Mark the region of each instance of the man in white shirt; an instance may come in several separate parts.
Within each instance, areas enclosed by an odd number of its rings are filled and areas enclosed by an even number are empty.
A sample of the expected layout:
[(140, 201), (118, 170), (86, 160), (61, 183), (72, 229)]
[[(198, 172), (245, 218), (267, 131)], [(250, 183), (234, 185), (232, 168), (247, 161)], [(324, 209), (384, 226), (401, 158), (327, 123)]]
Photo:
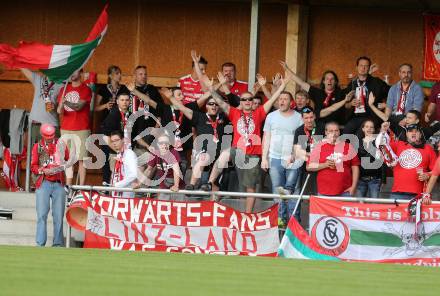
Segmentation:
[[(273, 193), (290, 194), (294, 193), (300, 170), (293, 167), (293, 142), (296, 129), (303, 124), (301, 114), (296, 111), (291, 109), (290, 105), (293, 99), (292, 95), (288, 91), (283, 91), (278, 98), (279, 109), (278, 110), (268, 114), (264, 125), (263, 148), (263, 155), (261, 165), (262, 169), (267, 170), (268, 168), (272, 183)], [(297, 200), (288, 200), (287, 205), (282, 200), (278, 200), (279, 204), (279, 224), (287, 224), (289, 220)]]
[[(112, 175), (111, 182), (111, 187), (124, 188), (131, 188), (137, 180), (137, 158), (135, 153), (130, 149), (124, 147), (123, 135), (121, 131), (113, 131), (110, 135), (110, 147), (117, 153), (115, 165)], [(114, 197), (118, 197), (133, 198), (135, 194), (134, 192), (113, 192), (112, 195)]]

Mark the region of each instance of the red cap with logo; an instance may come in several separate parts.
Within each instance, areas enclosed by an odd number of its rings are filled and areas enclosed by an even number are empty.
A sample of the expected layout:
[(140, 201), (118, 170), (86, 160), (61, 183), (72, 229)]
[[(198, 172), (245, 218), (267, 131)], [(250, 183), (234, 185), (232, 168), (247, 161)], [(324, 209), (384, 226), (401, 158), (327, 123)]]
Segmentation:
[(45, 123), (46, 124), (42, 124), (40, 128), (40, 132), (43, 138), (46, 139), (53, 139), (55, 136), (55, 128), (53, 125)]

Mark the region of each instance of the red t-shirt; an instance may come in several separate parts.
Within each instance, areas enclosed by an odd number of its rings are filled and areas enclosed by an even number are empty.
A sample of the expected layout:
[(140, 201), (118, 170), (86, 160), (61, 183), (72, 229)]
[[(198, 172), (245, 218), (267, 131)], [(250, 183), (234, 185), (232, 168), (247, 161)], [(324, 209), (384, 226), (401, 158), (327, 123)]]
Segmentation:
[[(77, 103), (81, 100), (86, 102), (82, 109), (78, 111), (76, 111), (65, 105), (63, 115), (61, 122), (61, 129), (64, 130), (74, 131), (83, 130), (90, 130), (90, 121), (89, 117), (90, 109), (90, 104), (92, 97), (92, 93), (90, 88), (86, 84), (82, 83), (79, 87), (74, 87), (69, 83), (67, 87), (64, 96), (68, 102)], [(61, 90), (58, 97), (58, 102), (60, 103), (62, 98), (63, 90)]]
[(236, 80), (230, 87), (230, 92), (238, 96), (241, 96), (242, 93), (247, 92), (248, 92), (248, 83), (243, 81)]
[[(169, 181), (165, 180), (168, 179), (174, 180), (173, 165), (180, 162), (180, 156), (178, 152), (174, 149), (170, 148), (169, 152), (162, 156), (158, 150), (154, 153), (154, 157), (148, 162), (148, 166), (156, 168), (156, 180), (163, 178), (164, 174), (166, 174), (165, 178), (160, 183), (160, 189), (167, 189), (171, 187)], [(183, 188), (184, 184), (182, 179), (180, 179), (179, 188)]]
[(336, 169), (325, 168), (317, 172), (317, 186), (319, 194), (335, 196), (340, 195), (352, 185), (352, 166), (360, 166), (360, 161), (354, 148), (349, 144), (345, 142), (340, 142), (335, 145), (325, 142), (321, 142), (311, 151), (309, 163), (323, 163), (327, 161), (327, 159), (332, 158), (336, 163)]
[(183, 104), (187, 104), (193, 102), (194, 102), (200, 98), (203, 94), (202, 88), (199, 81), (194, 81), (190, 74), (185, 76), (184, 76), (179, 79), (178, 82), (177, 86), (181, 88), (182, 93), (184, 97), (183, 102)]
[(440, 175), (440, 157), (438, 157), (436, 162), (435, 163), (434, 169), (432, 170), (431, 175), (438, 176)]
[(390, 146), (399, 158), (397, 165), (393, 168), (394, 178), (394, 183), (392, 188), (392, 192), (396, 192), (413, 193), (418, 194), (422, 192), (424, 188), (424, 182), (418, 180), (418, 170), (422, 169), (426, 172), (432, 171), (434, 168), (436, 159), (436, 155), (433, 149), (430, 145), (426, 145), (422, 148), (415, 148), (411, 145), (402, 141), (392, 141)]
[[(261, 135), (261, 129), (264, 121), (267, 115), (262, 105), (255, 110), (249, 113), (244, 113), (243, 111), (233, 107), (230, 107), (228, 116), (233, 126), (233, 140), (232, 147), (236, 147), (242, 150), (248, 155), (262, 155), (262, 149), (261, 145), (262, 143), (260, 135)], [(250, 145), (246, 146), (246, 129), (249, 134), (248, 140), (249, 138)]]

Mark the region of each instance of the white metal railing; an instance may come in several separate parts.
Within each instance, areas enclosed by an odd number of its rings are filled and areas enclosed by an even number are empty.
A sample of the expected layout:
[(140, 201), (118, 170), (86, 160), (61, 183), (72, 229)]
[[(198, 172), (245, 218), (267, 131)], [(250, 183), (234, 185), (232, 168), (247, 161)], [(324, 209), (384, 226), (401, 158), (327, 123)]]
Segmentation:
[[(124, 192), (147, 193), (157, 193), (174, 194), (178, 193), (193, 196), (207, 196), (237, 198), (251, 197), (260, 198), (285, 199), (300, 199), (309, 200), (312, 195), (284, 195), (265, 193), (228, 192), (226, 191), (209, 191), (211, 192), (196, 190), (180, 190), (176, 192), (166, 189), (140, 188), (142, 189), (121, 188), (102, 186), (74, 185), (70, 188), (74, 190), (93, 191), (111, 191)], [(357, 202), (376, 203), (388, 204), (393, 203), (407, 203), (409, 200), (398, 200), (382, 198), (347, 197), (317, 196), (324, 199), (350, 202), (353, 201)], [(433, 201), (433, 204), (440, 204), (440, 201)]]

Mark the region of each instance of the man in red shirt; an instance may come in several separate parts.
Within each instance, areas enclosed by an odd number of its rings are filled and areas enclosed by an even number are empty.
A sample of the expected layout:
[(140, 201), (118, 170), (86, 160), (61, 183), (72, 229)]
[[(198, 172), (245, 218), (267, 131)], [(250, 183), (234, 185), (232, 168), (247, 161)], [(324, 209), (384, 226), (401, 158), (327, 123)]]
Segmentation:
[[(260, 165), (262, 150), (261, 134), (262, 126), (267, 114), (270, 110), (282, 91), (283, 91), (290, 79), (290, 76), (285, 76), (280, 87), (265, 104), (260, 106), (255, 110), (252, 109), (254, 96), (248, 92), (243, 93), (240, 99), (240, 104), (239, 108), (235, 108), (224, 102), (221, 96), (211, 86), (209, 90), (219, 106), (229, 118), (233, 126), (233, 141), (230, 156), (235, 163), (240, 185), (246, 188), (246, 192), (255, 194), (257, 185), (260, 181), (260, 176), (261, 172)], [(247, 197), (246, 202), (246, 212), (252, 212), (255, 202), (255, 197)]]
[[(393, 168), (394, 177), (394, 181), (390, 198), (395, 199), (407, 199), (409, 200), (426, 190), (427, 182), (430, 176), (430, 172), (434, 169), (436, 158), (437, 158), (435, 152), (431, 146), (425, 143), (422, 139), (420, 128), (417, 124), (411, 124), (406, 127), (406, 141), (390, 141), (390, 147), (398, 158), (398, 160)], [(381, 128), (381, 132), (384, 133), (388, 131), (389, 127), (389, 122), (384, 122)]]
[(37, 230), (36, 233), (36, 242), (38, 246), (45, 246), (47, 239), (47, 219), (50, 208), (50, 204), (52, 205), (53, 227), (53, 246), (63, 246), (64, 242), (63, 231), (63, 221), (65, 205), (64, 174), (65, 162), (69, 157), (69, 153), (67, 149), (62, 150), (61, 142), (59, 146), (56, 138), (55, 140), (55, 126), (46, 123), (41, 125), (40, 132), (42, 139), (32, 147), (31, 171), (35, 180), (36, 191)]
[(248, 83), (243, 81), (240, 81), (236, 79), (236, 65), (230, 62), (227, 62), (222, 65), (222, 73), (225, 78), (226, 78), (227, 84), (226, 84), (229, 88), (230, 92), (238, 96), (241, 96), (244, 92), (248, 92)]
[[(86, 169), (84, 166), (83, 161), (87, 156), (87, 151), (85, 145), (86, 140), (90, 134), (90, 120), (89, 116), (90, 112), (90, 104), (92, 97), (91, 89), (85, 84), (81, 80), (82, 69), (75, 72), (71, 77), (71, 83), (67, 85), (65, 91), (61, 90), (58, 97), (59, 104), (57, 110), (58, 114), (62, 115), (61, 124), (61, 135), (69, 139), (71, 144), (75, 142), (76, 154), (79, 164), (78, 170), (80, 179), (80, 185), (85, 185)], [(73, 181), (73, 167), (66, 168), (67, 185), (72, 185)]]
[[(201, 86), (200, 82), (199, 82), (197, 73), (195, 69), (195, 64), (193, 60), (192, 65), (192, 69), (193, 69), (192, 73), (185, 76), (179, 78), (177, 85), (181, 90), (184, 97), (183, 104), (185, 104), (197, 101), (204, 93)], [(208, 62), (204, 57), (200, 56), (198, 60), (198, 67), (204, 75), (205, 73)]]
[(307, 166), (307, 170), (313, 172), (317, 172), (317, 187), (318, 195), (333, 196), (354, 196), (359, 176), (359, 169), (360, 161), (354, 148), (348, 143), (344, 141), (339, 141), (340, 131), (339, 123), (334, 122), (328, 122), (325, 127), (325, 139), (316, 145), (311, 152)]

